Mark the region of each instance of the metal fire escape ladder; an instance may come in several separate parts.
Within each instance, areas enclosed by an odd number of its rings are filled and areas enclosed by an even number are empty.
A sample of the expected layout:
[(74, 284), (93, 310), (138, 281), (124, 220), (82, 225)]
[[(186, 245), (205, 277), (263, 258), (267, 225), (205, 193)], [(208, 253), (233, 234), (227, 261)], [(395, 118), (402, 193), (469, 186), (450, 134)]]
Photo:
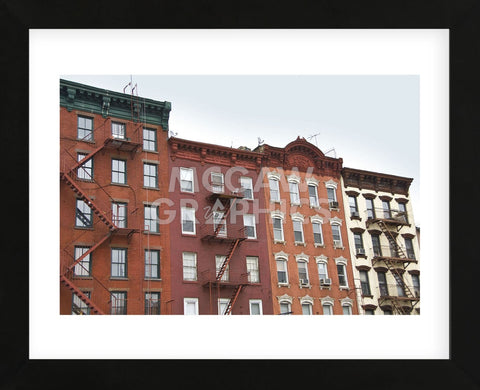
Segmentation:
[(224, 315), (226, 315), (230, 314), (237, 299), (243, 287), (243, 284), (240, 284), (236, 286), (234, 290), (227, 306), (225, 310)]
[(82, 301), (96, 314), (102, 315), (105, 314), (101, 309), (82, 292), (73, 282), (63, 275), (61, 275), (60, 278), (61, 283), (62, 283), (74, 294), (79, 297), (80, 300)]
[(216, 276), (216, 282), (220, 281), (233, 255), (233, 254), (238, 246), (238, 244), (242, 240), (238, 238), (234, 240), (230, 246), (230, 247), (229, 251)]
[(225, 205), (226, 209), (227, 210), (224, 210), (222, 217), (218, 223), (214, 231), (214, 236), (217, 237), (220, 230), (222, 226), (224, 221), (226, 221), (227, 218), (230, 213), (230, 212), (236, 201), (236, 198), (233, 198), (233, 200), (229, 202)]

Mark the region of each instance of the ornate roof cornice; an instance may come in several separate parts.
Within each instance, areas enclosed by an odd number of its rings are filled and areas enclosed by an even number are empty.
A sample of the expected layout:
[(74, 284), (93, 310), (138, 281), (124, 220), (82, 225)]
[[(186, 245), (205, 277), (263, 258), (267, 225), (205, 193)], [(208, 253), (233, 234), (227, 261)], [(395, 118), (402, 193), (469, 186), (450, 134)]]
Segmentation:
[(346, 167), (342, 169), (342, 174), (344, 181), (345, 187), (353, 187), (361, 189), (366, 189), (370, 190), (388, 192), (392, 194), (400, 194), (408, 196), (409, 186), (414, 179), (398, 176), (350, 168)]
[(111, 116), (112, 117), (126, 120), (142, 122), (153, 125), (160, 125), (164, 131), (168, 131), (168, 122), (171, 109), (171, 103), (167, 101), (163, 102), (108, 90), (78, 83), (66, 80), (60, 79), (60, 106), (65, 107), (68, 111), (77, 110), (101, 115), (105, 117)]

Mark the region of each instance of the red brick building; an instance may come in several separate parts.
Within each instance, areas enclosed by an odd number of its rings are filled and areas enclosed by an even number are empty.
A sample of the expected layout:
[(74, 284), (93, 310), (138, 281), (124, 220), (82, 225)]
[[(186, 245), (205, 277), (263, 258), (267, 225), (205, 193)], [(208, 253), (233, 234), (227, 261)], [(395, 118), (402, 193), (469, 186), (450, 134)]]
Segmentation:
[(274, 314), (358, 314), (355, 287), (352, 270), (342, 194), (341, 183), (342, 160), (326, 156), (316, 147), (302, 138), (298, 138), (283, 148), (263, 145), (255, 149), (263, 154), (263, 173), (266, 202), (268, 210), (264, 216), (266, 223), (266, 241), (268, 246)]
[(169, 290), (169, 229), (157, 223), (156, 216), (165, 213), (164, 205), (156, 206), (155, 199), (167, 197), (168, 177), (165, 168), (167, 164), (167, 137), (170, 103), (141, 98), (132, 94), (119, 93), (61, 80), (60, 85), (60, 302), (60, 314), (153, 314), (168, 313)]
[(170, 194), (171, 222), (170, 220), (172, 309), (173, 314), (273, 314), (270, 280), (265, 220), (260, 211), (265, 208), (263, 189), (256, 184), (263, 183), (259, 175), (261, 171), (262, 155), (245, 149), (236, 149), (170, 137), (168, 141), (169, 148)]

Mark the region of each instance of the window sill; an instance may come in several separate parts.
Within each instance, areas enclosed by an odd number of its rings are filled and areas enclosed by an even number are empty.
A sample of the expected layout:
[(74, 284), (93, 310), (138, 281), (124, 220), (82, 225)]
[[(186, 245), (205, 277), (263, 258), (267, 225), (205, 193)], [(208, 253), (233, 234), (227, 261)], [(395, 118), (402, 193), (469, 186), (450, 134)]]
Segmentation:
[(155, 235), (159, 236), (162, 234), (159, 232), (152, 232), (147, 230), (143, 230), (142, 234), (143, 233), (144, 234)]
[(127, 277), (110, 277), (110, 280), (128, 281), (129, 281), (129, 278)]
[(314, 245), (317, 249), (317, 247), (325, 248), (325, 244), (322, 243), (322, 244), (315, 243)]
[(144, 280), (147, 281), (162, 281), (162, 279), (160, 278), (153, 278), (145, 277)]
[(87, 230), (94, 231), (94, 228), (92, 227), (88, 227), (74, 226), (75, 229), (82, 230)]
[(247, 242), (258, 242), (258, 238), (256, 237), (254, 237), (250, 238), (248, 237), (245, 239), (249, 241)]
[(190, 191), (182, 190), (180, 188), (180, 193), (185, 194), (195, 195), (195, 192), (194, 191)]
[(306, 288), (311, 289), (312, 286), (310, 284), (306, 285), (299, 284), (299, 288), (302, 289)]
[(334, 244), (334, 249), (339, 249), (343, 250), (346, 248), (343, 246), (335, 246)]
[(301, 203), (290, 203), (290, 206), (293, 207), (302, 207)]
[(367, 256), (366, 254), (365, 254), (356, 254), (356, 258), (365, 258), (366, 260)]
[(339, 289), (340, 291), (344, 290), (349, 291), (350, 290), (348, 286), (339, 286)]
[(91, 276), (74, 275), (73, 275), (73, 279), (78, 280), (93, 280), (93, 277)]
[(116, 186), (125, 187), (129, 187), (129, 185), (125, 183), (118, 183), (112, 182), (109, 184)]
[(321, 209), (320, 206), (311, 205), (309, 207), (312, 209), (318, 210), (317, 211)]
[(285, 287), (290, 288), (290, 284), (288, 283), (278, 283), (278, 287)]
[(142, 188), (146, 190), (151, 190), (158, 191), (161, 190), (157, 187), (149, 187), (143, 186)]
[(286, 243), (286, 241), (282, 240), (274, 240), (273, 243), (276, 244), (281, 244), (285, 245)]
[(368, 294), (370, 295), (362, 295), (364, 294), (360, 295), (363, 297), (361, 298), (368, 298), (373, 299), (373, 295)]
[(80, 182), (89, 183), (95, 183), (95, 180), (93, 179), (88, 179), (78, 178), (78, 176), (75, 180)]
[(188, 284), (199, 284), (199, 281), (197, 280), (184, 280), (181, 282)]
[(155, 154), (159, 154), (159, 152), (154, 150), (142, 149), (143, 152), (146, 152)]
[(334, 211), (338, 212), (341, 210), (338, 208), (329, 208), (329, 211)]
[(87, 140), (79, 138), (78, 138), (75, 140), (82, 142), (88, 143), (89, 144), (93, 144), (93, 145), (95, 144), (95, 140)]
[(281, 200), (270, 200), (270, 203), (281, 204)]
[(304, 242), (299, 242), (295, 241), (294, 244), (296, 246), (302, 246), (306, 247), (306, 243)]
[(362, 220), (361, 217), (353, 216), (351, 216), (350, 219), (352, 220), (356, 220), (361, 221)]
[(194, 233), (190, 234), (188, 233), (184, 233), (182, 232), (181, 236), (184, 237), (198, 238), (196, 237), (198, 236)]

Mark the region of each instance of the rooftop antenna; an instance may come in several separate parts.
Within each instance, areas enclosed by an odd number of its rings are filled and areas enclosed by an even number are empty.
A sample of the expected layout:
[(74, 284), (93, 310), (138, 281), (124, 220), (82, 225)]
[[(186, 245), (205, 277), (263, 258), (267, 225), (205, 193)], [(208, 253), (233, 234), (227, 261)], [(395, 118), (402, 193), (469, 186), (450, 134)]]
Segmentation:
[(260, 145), (264, 144), (264, 140), (263, 140), (259, 137), (257, 137), (258, 145), (256, 146), (262, 146)]
[(307, 140), (309, 140), (313, 138), (315, 139), (315, 144), (318, 148), (317, 137), (319, 134), (320, 136), (320, 133), (316, 133), (316, 134), (311, 135), (307, 137)]
[(331, 152), (333, 151), (334, 153), (334, 157), (336, 160), (337, 156), (335, 148), (332, 148), (330, 149), (324, 153), (326, 155)]

